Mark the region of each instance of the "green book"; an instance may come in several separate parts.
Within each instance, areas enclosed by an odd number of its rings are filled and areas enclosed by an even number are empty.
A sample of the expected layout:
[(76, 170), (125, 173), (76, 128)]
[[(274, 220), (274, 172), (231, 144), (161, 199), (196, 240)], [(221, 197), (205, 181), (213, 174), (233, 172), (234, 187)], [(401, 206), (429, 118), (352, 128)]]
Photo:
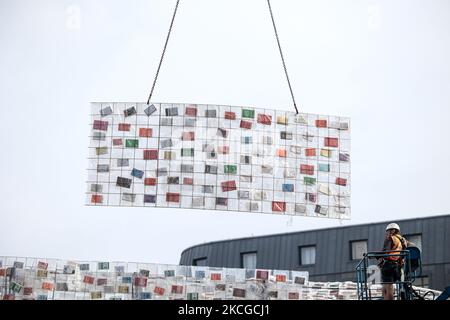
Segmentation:
[(194, 148), (182, 148), (181, 151), (181, 156), (186, 156), (193, 157), (194, 155)]
[(98, 262), (98, 269), (100, 270), (104, 270), (109, 269), (109, 262)]
[(253, 119), (255, 114), (254, 110), (248, 109), (242, 109), (242, 118), (249, 118)]
[(198, 293), (187, 293), (187, 300), (198, 300)]
[(139, 143), (138, 139), (126, 139), (125, 147), (126, 146), (128, 148), (137, 148), (139, 147)]
[(304, 183), (307, 185), (314, 185), (316, 182), (316, 178), (306, 177), (304, 177)]
[(10, 285), (10, 289), (14, 292), (18, 293), (22, 289), (22, 285), (18, 283), (14, 282), (11, 282)]
[(225, 165), (224, 168), (224, 172), (228, 174), (236, 174), (237, 172), (237, 166), (235, 165)]

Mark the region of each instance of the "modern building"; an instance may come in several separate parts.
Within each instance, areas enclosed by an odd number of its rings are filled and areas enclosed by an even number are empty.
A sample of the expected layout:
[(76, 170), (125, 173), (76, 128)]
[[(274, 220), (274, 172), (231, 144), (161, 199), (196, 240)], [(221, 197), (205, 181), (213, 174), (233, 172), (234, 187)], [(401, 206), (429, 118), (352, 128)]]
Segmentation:
[[(309, 271), (311, 281), (355, 281), (356, 276), (355, 268), (365, 252), (381, 250), (383, 244), (386, 225), (391, 221), (322, 229), (219, 241), (210, 242), (189, 247), (181, 253), (180, 265), (203, 265), (213, 267), (277, 269)], [(440, 290), (450, 285), (450, 215), (437, 216), (396, 221), (400, 226), (402, 235), (422, 249), (422, 261), (423, 269), (422, 276), (416, 280), (415, 285)]]

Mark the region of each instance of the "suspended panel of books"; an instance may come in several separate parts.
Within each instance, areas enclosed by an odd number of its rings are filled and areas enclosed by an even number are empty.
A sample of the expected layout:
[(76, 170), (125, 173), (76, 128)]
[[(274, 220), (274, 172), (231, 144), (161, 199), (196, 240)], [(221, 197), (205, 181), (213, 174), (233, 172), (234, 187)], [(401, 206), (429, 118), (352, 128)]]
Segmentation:
[(89, 154), (88, 182), (86, 204), (97, 206), (167, 207), (231, 211), (252, 212), (346, 219), (350, 219), (350, 132), (349, 119), (341, 117), (280, 111), (269, 109), (215, 105), (154, 103), (111, 103), (91, 103), (91, 130)]

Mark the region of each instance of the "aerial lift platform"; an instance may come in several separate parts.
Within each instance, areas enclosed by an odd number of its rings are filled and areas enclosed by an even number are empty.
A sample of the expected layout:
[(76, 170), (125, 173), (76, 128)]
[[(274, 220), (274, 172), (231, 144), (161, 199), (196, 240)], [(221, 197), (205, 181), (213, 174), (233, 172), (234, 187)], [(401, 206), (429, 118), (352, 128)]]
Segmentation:
[(436, 300), (446, 300), (450, 298), (450, 286), (446, 287), (444, 291), (437, 297), (434, 291), (430, 290), (422, 294), (421, 294), (413, 288), (413, 284), (416, 278), (421, 276), (422, 272), (421, 252), (419, 248), (412, 246), (393, 254), (383, 251), (366, 252), (356, 267), (357, 279), (357, 290), (358, 300), (379, 300), (383, 298), (372, 294), (371, 285), (369, 282), (368, 271), (370, 265), (370, 260), (377, 260), (395, 256), (403, 258), (404, 263), (402, 267), (402, 275), (401, 280), (394, 283), (395, 289), (394, 299), (399, 300), (423, 300), (427, 299)]

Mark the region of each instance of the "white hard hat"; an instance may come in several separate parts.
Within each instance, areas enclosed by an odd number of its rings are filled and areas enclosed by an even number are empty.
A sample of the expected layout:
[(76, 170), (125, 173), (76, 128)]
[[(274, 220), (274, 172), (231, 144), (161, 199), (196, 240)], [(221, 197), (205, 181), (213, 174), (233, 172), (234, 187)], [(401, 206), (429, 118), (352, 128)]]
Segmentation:
[(390, 229), (395, 229), (399, 231), (400, 231), (400, 228), (398, 224), (394, 223), (391, 223), (387, 225), (386, 230), (386, 231)]

